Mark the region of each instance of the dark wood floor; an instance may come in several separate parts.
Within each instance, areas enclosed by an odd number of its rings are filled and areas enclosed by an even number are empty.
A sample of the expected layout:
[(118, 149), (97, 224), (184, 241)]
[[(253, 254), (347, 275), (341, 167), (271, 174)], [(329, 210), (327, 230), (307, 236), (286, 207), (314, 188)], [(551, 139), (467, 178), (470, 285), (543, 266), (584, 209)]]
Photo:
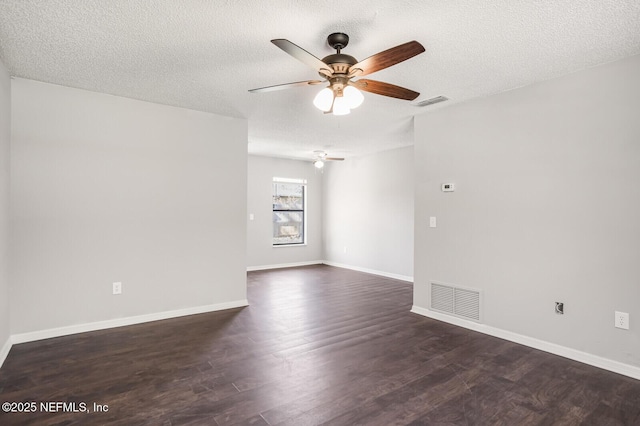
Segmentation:
[(108, 424), (135, 425), (389, 425), (400, 424), (425, 425), (640, 425), (640, 381), (588, 366), (519, 345), (411, 314), (412, 286), (407, 283), (324, 265), (248, 273), (249, 307), (15, 345), (0, 372), (0, 402), (75, 402), (80, 410), (84, 402), (91, 411), (94, 403), (108, 406), (108, 412), (79, 413), (45, 412), (22, 414), (0, 412), (0, 424), (77, 425)]

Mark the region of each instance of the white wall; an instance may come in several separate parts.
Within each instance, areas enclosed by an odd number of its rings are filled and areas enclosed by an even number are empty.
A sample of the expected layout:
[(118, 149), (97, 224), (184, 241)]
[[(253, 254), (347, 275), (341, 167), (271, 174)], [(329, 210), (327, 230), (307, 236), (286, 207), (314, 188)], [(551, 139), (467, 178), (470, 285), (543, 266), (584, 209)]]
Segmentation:
[(0, 367), (3, 362), (9, 348), (10, 324), (9, 301), (9, 212), (10, 148), (11, 96), (11, 82), (9, 73), (0, 61)]
[[(640, 133), (640, 55), (611, 64), (482, 99), (445, 108), (416, 117), (415, 143), (416, 173), (416, 222), (414, 303), (419, 309), (429, 308), (428, 284), (433, 280), (484, 290), (485, 325), (632, 366), (640, 366)], [(631, 328), (627, 331), (614, 328), (614, 310), (630, 312)], [(441, 193), (440, 183), (455, 182), (458, 189), (453, 193)], [(554, 301), (565, 302), (565, 315), (554, 314)], [(428, 216), (437, 216), (437, 228), (428, 228)]]
[[(322, 197), (323, 175), (315, 169), (310, 161), (304, 161), (248, 155), (248, 186), (247, 192), (248, 200), (247, 225), (247, 264), (249, 269), (258, 269), (266, 267), (322, 262)], [(307, 179), (307, 245), (301, 246), (272, 247), (272, 187), (273, 177)], [(248, 214), (254, 214), (254, 221), (248, 221)]]
[(326, 263), (346, 266), (412, 281), (413, 274), (414, 170), (413, 147), (406, 147), (357, 158), (351, 158), (341, 162), (332, 162), (326, 165), (324, 193), (324, 251)]
[[(247, 121), (15, 78), (12, 82), (11, 211), (12, 244), (11, 295), (11, 327), (14, 334), (196, 307), (241, 303), (246, 300), (246, 164)], [(111, 295), (114, 281), (122, 281), (123, 295)]]

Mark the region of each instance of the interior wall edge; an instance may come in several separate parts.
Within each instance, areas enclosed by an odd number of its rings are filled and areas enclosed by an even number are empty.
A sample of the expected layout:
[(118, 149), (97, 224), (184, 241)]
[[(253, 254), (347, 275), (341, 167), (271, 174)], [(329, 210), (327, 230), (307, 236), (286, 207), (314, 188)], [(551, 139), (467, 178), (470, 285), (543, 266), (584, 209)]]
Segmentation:
[[(192, 307), (177, 310), (165, 311), (148, 314), (74, 325), (50, 329), (41, 330), (11, 335), (10, 342), (13, 344), (17, 344), (81, 333), (101, 330), (155, 321), (224, 310), (249, 306), (248, 299), (239, 300), (215, 304)], [(0, 354), (1, 356), (4, 352), (4, 347)]]
[(315, 260), (313, 261), (309, 261), (288, 263), (276, 264), (265, 265), (247, 266), (247, 272), (265, 270), (286, 268), (304, 266), (323, 264), (323, 260)]
[(345, 264), (324, 260), (322, 263), (329, 266), (337, 267), (371, 274), (399, 280), (408, 282), (413, 283), (415, 277), (411, 276), (408, 276), (376, 270)]
[(596, 367), (639, 380), (640, 380), (640, 368), (638, 367), (602, 357), (553, 343), (516, 333), (483, 324), (470, 321), (433, 311), (429, 309), (413, 305), (411, 312), (416, 314), (495, 337), (496, 337), (576, 361), (585, 364)]
[(9, 337), (5, 343), (0, 350), (0, 368), (1, 368), (9, 353), (12, 346), (12, 339), (10, 335)]

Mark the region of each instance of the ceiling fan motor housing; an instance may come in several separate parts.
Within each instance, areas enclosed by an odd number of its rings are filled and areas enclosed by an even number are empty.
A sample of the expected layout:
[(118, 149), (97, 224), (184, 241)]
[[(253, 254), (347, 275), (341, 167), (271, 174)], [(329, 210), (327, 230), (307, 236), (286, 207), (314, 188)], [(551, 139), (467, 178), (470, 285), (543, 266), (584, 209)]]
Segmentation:
[(333, 70), (334, 74), (340, 74), (347, 75), (351, 66), (357, 63), (357, 60), (353, 57), (349, 55), (341, 54), (332, 54), (322, 59), (323, 62), (330, 66)]
[(354, 57), (341, 53), (340, 50), (347, 46), (349, 39), (348, 35), (341, 33), (333, 33), (328, 36), (327, 39), (328, 44), (333, 48), (337, 50), (336, 54), (329, 55), (323, 58), (322, 61), (330, 66), (333, 70), (335, 74), (347, 74), (350, 67), (359, 62)]

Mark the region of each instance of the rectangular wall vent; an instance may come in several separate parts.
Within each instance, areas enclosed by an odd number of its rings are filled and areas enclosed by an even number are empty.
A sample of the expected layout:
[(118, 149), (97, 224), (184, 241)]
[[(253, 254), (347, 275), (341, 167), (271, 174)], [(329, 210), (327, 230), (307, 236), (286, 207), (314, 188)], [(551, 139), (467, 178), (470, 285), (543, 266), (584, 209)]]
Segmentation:
[(462, 318), (468, 319), (479, 322), (481, 321), (481, 290), (465, 288), (437, 283), (431, 283), (431, 309), (445, 313), (453, 314)]

